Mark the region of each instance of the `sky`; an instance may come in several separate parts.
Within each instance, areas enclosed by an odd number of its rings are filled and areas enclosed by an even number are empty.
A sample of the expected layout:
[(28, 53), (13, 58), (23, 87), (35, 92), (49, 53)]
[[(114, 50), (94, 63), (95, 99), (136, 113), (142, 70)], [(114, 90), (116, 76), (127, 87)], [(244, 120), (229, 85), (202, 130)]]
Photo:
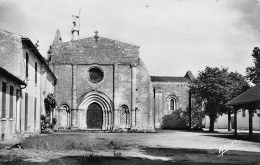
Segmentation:
[(72, 15), (78, 15), (80, 9), (80, 38), (93, 37), (95, 29), (99, 31), (99, 36), (116, 40), (140, 46), (140, 51), (139, 56), (144, 62), (150, 75), (157, 76), (184, 76), (187, 71), (191, 70), (196, 77), (199, 71), (203, 71), (206, 66), (215, 67), (227, 67), (231, 71), (236, 71), (244, 75), (246, 67), (253, 65), (252, 51), (254, 47), (260, 47), (260, 0), (0, 0), (0, 29), (5, 30), (25, 36), (30, 38), (34, 44), (39, 39), (39, 49), (41, 54), (46, 58), (48, 48), (52, 44), (57, 29), (59, 29), (62, 35), (63, 41), (71, 41), (71, 31), (73, 19)]

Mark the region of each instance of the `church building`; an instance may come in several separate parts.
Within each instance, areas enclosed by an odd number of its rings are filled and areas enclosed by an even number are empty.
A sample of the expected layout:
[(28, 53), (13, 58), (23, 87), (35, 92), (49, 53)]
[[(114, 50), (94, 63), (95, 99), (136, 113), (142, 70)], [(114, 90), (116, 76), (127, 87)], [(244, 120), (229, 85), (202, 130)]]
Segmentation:
[[(64, 42), (58, 29), (54, 41), (48, 52), (49, 56), (49, 65), (57, 78), (57, 84), (54, 92), (57, 103), (57, 107), (54, 115), (57, 119), (59, 128), (72, 128), (84, 130), (101, 130), (130, 129), (153, 131), (155, 127), (160, 127), (160, 122), (156, 122), (156, 114), (164, 115), (161, 113), (155, 113), (155, 98), (154, 87), (149, 74), (143, 62), (139, 56), (139, 46), (134, 45), (98, 36), (98, 31), (93, 37), (87, 38), (79, 39), (79, 29), (75, 19), (73, 23), (72, 34), (72, 40), (68, 42)], [(181, 94), (178, 99), (175, 91), (170, 95), (178, 101), (182, 101)], [(190, 81), (184, 77), (185, 82), (181, 82), (187, 85)], [(187, 90), (184, 90), (186, 102)], [(178, 105), (184, 105), (179, 102)], [(161, 111), (159, 108), (157, 111)]]

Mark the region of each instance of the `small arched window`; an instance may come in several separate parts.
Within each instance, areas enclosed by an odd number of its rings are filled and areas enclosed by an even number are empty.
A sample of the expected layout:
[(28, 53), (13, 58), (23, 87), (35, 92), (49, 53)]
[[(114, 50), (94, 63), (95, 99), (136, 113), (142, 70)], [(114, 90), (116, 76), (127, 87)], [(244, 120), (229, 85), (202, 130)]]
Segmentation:
[(69, 106), (65, 104), (61, 105), (60, 109), (63, 110), (65, 110), (68, 114), (70, 111), (69, 110)]
[(127, 105), (123, 105), (120, 107), (121, 113), (120, 114), (121, 118), (120, 116), (120, 122), (122, 127), (129, 127), (130, 125), (130, 114), (129, 109)]
[(177, 108), (177, 102), (175, 97), (169, 97), (168, 100), (168, 109), (171, 110), (176, 110)]
[(170, 101), (170, 110), (175, 110), (175, 99), (171, 98)]

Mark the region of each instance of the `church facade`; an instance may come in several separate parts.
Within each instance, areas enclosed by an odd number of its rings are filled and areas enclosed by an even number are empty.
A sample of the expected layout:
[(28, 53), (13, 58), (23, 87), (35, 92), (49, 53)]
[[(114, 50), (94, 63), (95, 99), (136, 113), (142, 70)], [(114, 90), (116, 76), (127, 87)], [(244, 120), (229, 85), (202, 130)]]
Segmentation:
[[(54, 115), (58, 120), (57, 128), (72, 128), (84, 130), (103, 130), (126, 129), (148, 130), (153, 131), (157, 127), (159, 128), (161, 123), (159, 118), (166, 114), (162, 108), (166, 108), (166, 106), (157, 106), (158, 102), (155, 101), (155, 97), (160, 95), (155, 93), (155, 87), (147, 70), (143, 62), (139, 56), (139, 46), (134, 45), (110, 39), (99, 37), (97, 34), (90, 38), (78, 39), (79, 31), (76, 27), (76, 21), (72, 30), (72, 40), (68, 42), (63, 42), (58, 29), (53, 43), (50, 47), (49, 53), (49, 65), (56, 76), (58, 81), (54, 92), (57, 103), (57, 107)], [(171, 97), (176, 99), (176, 106), (187, 106), (187, 86), (189, 79), (185, 78), (186, 89), (181, 92), (185, 94), (176, 95), (177, 90), (170, 92)], [(167, 102), (164, 98), (156, 98), (159, 100)], [(184, 104), (180, 103), (184, 100)]]
[(139, 56), (139, 47), (134, 45), (95, 36), (90, 38), (75, 40), (68, 42), (63, 42), (58, 31), (54, 43), (49, 51), (50, 56), (50, 60), (49, 64), (58, 80), (55, 89), (55, 95), (58, 105), (55, 115), (58, 120), (59, 127), (74, 127), (80, 129), (96, 129), (107, 130), (123, 128), (154, 130), (154, 122), (153, 93), (151, 80), (146, 68)]

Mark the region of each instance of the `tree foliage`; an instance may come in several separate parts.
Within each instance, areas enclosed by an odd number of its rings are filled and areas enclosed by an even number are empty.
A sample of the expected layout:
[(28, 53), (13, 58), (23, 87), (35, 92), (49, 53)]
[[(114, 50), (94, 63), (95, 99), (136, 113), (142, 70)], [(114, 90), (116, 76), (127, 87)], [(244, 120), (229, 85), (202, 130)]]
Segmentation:
[(204, 108), (204, 113), (209, 116), (210, 120), (210, 131), (213, 132), (214, 130), (214, 122), (218, 115), (227, 114), (231, 107), (227, 107), (225, 104), (230, 100), (237, 96), (249, 88), (249, 86), (245, 79), (241, 74), (234, 72), (229, 73), (227, 68), (206, 67), (204, 71), (200, 72), (197, 79), (193, 83), (191, 86), (191, 90), (193, 97), (197, 99), (198, 102), (203, 102)]
[(57, 104), (54, 96), (51, 92), (50, 94), (48, 94), (46, 98), (44, 100), (46, 112), (46, 114), (50, 114), (54, 108), (55, 108)]
[(50, 131), (54, 126), (57, 122), (56, 118), (52, 118), (53, 110), (56, 106), (57, 104), (53, 94), (49, 93), (51, 94), (48, 94), (46, 98), (44, 100), (45, 107), (46, 113), (46, 115), (41, 115), (41, 131), (42, 133), (46, 133)]
[[(197, 97), (192, 96), (191, 99), (191, 127), (194, 128), (201, 128), (202, 126), (202, 120), (204, 116), (205, 118), (204, 112), (202, 110), (202, 100), (195, 98)], [(187, 106), (186, 111), (184, 111), (184, 115), (186, 119), (186, 122), (189, 123), (189, 106), (188, 108)]]
[(247, 79), (251, 81), (251, 82), (255, 84), (260, 83), (260, 49), (257, 47), (256, 46), (253, 50), (252, 57), (253, 55), (254, 62), (254, 66), (248, 67), (247, 66), (246, 70), (247, 76), (246, 74)]

